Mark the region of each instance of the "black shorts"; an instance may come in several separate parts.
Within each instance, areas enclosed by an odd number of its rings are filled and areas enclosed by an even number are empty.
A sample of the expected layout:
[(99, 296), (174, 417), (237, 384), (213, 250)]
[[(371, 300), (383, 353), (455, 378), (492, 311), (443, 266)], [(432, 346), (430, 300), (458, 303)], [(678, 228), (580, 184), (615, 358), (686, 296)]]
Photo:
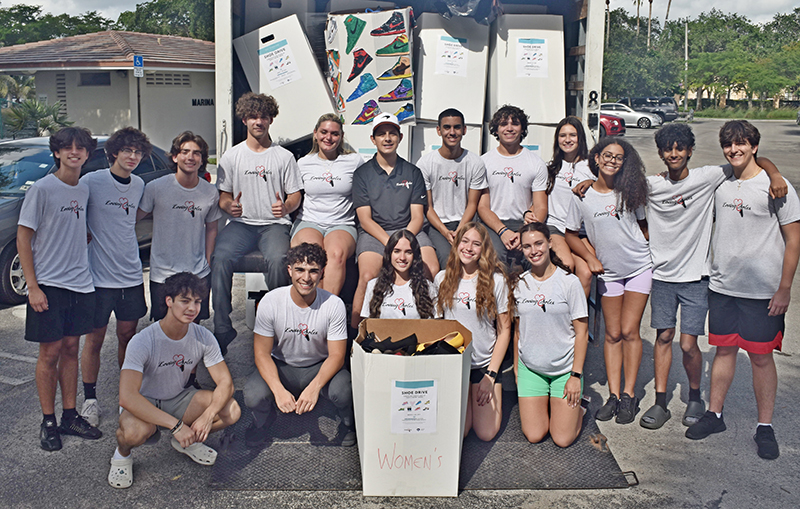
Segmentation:
[(95, 288), (95, 299), (94, 328), (97, 329), (107, 326), (109, 321), (112, 310), (117, 321), (137, 321), (147, 313), (147, 307), (144, 294), (144, 283), (136, 286), (127, 288)]
[(475, 384), (480, 383), (488, 371), (488, 367), (481, 368), (472, 368), (470, 371), (470, 383)]
[(709, 344), (715, 346), (736, 346), (750, 353), (759, 354), (767, 354), (775, 350), (781, 350), (784, 328), (784, 315), (768, 316), (769, 311), (768, 307), (769, 299), (749, 299), (727, 296), (709, 290), (708, 302), (709, 306)]
[[(150, 293), (151, 307), (150, 320), (157, 321), (165, 317), (168, 309), (165, 300), (166, 296), (164, 293), (164, 283), (159, 283), (150, 281), (149, 285)], [(195, 321), (196, 322), (210, 318), (209, 294), (201, 303), (201, 307), (200, 312)], [(207, 288), (210, 288), (211, 277), (210, 274), (203, 278)]]
[(47, 298), (48, 310), (36, 313), (28, 302), (27, 307), (25, 340), (40, 343), (51, 343), (66, 337), (83, 335), (92, 331), (95, 303), (95, 293), (80, 293), (61, 288), (39, 285)]

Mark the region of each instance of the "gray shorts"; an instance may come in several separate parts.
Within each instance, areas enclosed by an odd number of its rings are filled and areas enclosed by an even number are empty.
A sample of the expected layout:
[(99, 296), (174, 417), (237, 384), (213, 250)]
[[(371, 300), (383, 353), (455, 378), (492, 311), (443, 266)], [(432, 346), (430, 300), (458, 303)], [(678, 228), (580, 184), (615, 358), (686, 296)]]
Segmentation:
[(146, 399), (151, 402), (154, 406), (178, 419), (182, 419), (186, 411), (194, 396), (199, 390), (193, 387), (182, 389), (182, 392), (177, 396), (173, 398), (165, 400), (161, 400), (147, 397), (145, 396)]
[(708, 309), (708, 277), (699, 281), (676, 283), (665, 282), (653, 279), (651, 294), (651, 327), (655, 329), (669, 329), (676, 328), (678, 307), (681, 307), (681, 333), (698, 336), (705, 335), (705, 326)]
[(357, 231), (355, 226), (347, 225), (338, 225), (328, 228), (324, 228), (314, 223), (306, 221), (296, 221), (293, 225), (291, 230), (290, 237), (293, 239), (296, 234), (303, 229), (310, 228), (317, 231), (325, 237), (331, 232), (339, 230), (345, 231), (353, 237), (355, 243), (357, 240)]
[[(374, 252), (383, 255), (386, 247), (379, 241), (371, 235), (360, 229), (358, 236), (358, 239), (356, 249), (356, 257), (360, 256), (363, 252)], [(434, 247), (428, 236), (424, 231), (420, 231), (416, 236), (417, 241), (421, 247)], [(397, 230), (385, 231), (390, 236)]]

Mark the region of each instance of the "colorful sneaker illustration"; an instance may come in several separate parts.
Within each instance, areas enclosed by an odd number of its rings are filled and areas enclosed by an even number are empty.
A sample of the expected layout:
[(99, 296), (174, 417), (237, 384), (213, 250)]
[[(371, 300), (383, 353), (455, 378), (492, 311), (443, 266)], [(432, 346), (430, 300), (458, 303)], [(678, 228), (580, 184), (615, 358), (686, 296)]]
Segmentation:
[(327, 54), (328, 69), (331, 76), (339, 67), (340, 63), (340, 58), (338, 50), (329, 50), (325, 53)]
[(381, 102), (390, 102), (395, 101), (408, 100), (413, 97), (412, 83), (410, 79), (404, 78), (396, 88), (387, 94), (380, 96), (378, 100)]
[(371, 56), (362, 48), (357, 50), (353, 54), (354, 60), (353, 67), (347, 81), (350, 82), (358, 76), (366, 67), (373, 60)]
[(398, 61), (393, 66), (378, 77), (379, 80), (410, 78), (412, 75), (410, 58), (406, 56), (398, 57)]
[(341, 72), (338, 72), (336, 75), (331, 77), (331, 87), (333, 95), (335, 96), (339, 95), (339, 92), (341, 80)]
[[(344, 99), (341, 95), (337, 95), (337, 106), (338, 110), (340, 113), (345, 111), (346, 107)], [(342, 122), (344, 125), (344, 121), (342, 117)]]
[(349, 97), (347, 98), (347, 102), (351, 102), (367, 93), (368, 92), (375, 89), (378, 86), (374, 78), (371, 73), (366, 73), (360, 77), (359, 84)]
[(328, 45), (332, 44), (337, 33), (338, 30), (336, 18), (328, 18), (326, 24), (326, 41)]
[(370, 35), (376, 36), (396, 35), (395, 34), (405, 33), (405, 25), (403, 16), (401, 12), (395, 11), (389, 19), (384, 24), (370, 32)]
[(404, 121), (414, 117), (414, 108), (412, 103), (407, 103), (402, 107), (394, 113), (400, 123), (404, 122)]
[(380, 108), (375, 100), (370, 100), (365, 103), (361, 112), (352, 123), (354, 125), (361, 125), (370, 123), (380, 112)]
[(386, 46), (377, 50), (376, 53), (377, 56), (386, 56), (405, 55), (409, 54), (409, 42), (408, 38), (404, 33), (395, 38), (393, 42)]
[(347, 33), (347, 37), (346, 54), (350, 54), (351, 51), (355, 46), (363, 31), (366, 26), (366, 22), (350, 14), (345, 20), (344, 23)]

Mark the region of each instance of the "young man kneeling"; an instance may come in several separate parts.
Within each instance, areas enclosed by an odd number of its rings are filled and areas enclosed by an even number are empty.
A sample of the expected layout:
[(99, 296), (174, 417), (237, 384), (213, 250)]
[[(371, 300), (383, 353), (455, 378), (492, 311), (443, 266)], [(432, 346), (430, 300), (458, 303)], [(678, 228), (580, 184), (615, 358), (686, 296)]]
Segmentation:
[[(184, 272), (167, 278), (164, 284), (165, 299), (168, 310), (165, 317), (134, 336), (128, 346), (120, 375), (120, 404), (123, 409), (116, 434), (118, 446), (112, 458), (108, 481), (114, 488), (128, 488), (133, 482), (131, 448), (158, 440), (161, 428), (168, 429), (172, 434), (171, 445), (177, 450), (201, 465), (214, 465), (217, 452), (203, 444), (210, 432), (220, 430), (237, 422), (242, 411), (232, 397), (234, 390), (233, 381), (213, 334), (203, 327), (193, 323), (209, 290), (200, 278), (190, 273)], [(214, 392), (185, 386), (193, 367), (202, 359), (216, 385)]]

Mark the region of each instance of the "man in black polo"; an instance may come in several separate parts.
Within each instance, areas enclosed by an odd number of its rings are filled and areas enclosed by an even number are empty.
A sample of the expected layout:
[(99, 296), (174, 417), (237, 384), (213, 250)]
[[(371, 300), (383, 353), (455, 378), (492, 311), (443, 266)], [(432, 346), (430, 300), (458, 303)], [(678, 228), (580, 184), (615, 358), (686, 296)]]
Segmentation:
[(351, 325), (357, 327), (368, 281), (377, 276), (382, 264), (384, 248), (392, 232), (405, 228), (415, 234), (422, 250), (422, 257), (427, 277), (431, 279), (440, 270), (434, 248), (427, 235), (422, 231), (427, 197), (423, 176), (418, 168), (397, 155), (397, 149), (402, 138), (397, 117), (389, 113), (382, 113), (375, 117), (371, 139), (377, 150), (374, 157), (355, 171), (353, 179), (353, 202), (360, 224), (356, 251), (359, 269), (359, 283), (354, 298)]

